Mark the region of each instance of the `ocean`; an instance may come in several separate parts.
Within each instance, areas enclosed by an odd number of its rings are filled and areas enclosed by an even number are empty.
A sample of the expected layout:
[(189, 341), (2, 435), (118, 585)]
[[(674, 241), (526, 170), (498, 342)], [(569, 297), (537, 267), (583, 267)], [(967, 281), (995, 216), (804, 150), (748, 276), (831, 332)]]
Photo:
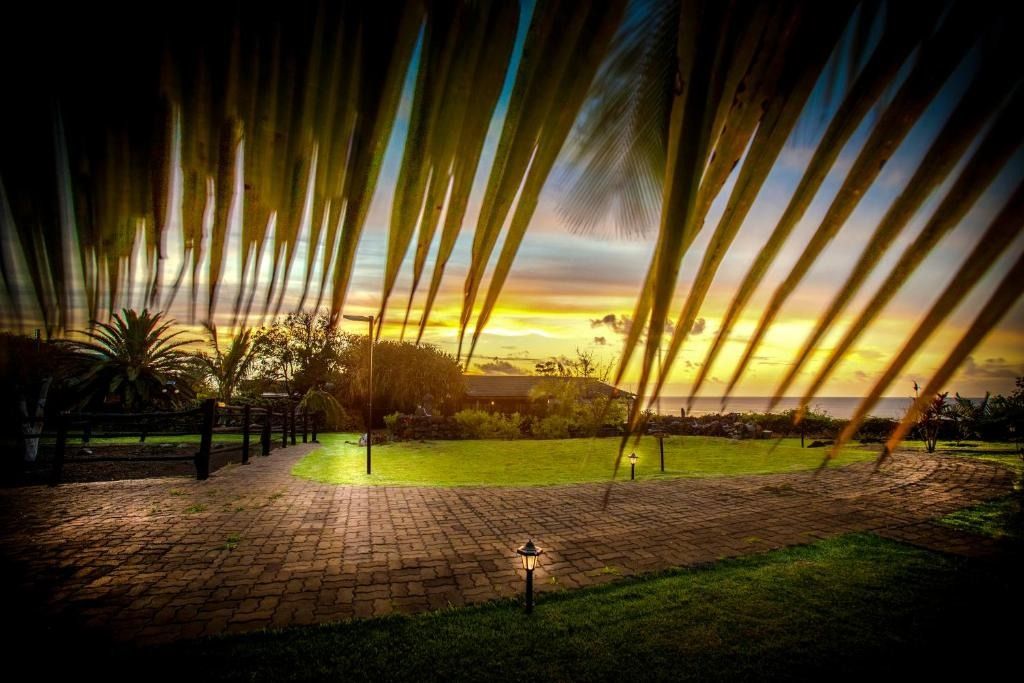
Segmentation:
[[(844, 419), (850, 418), (861, 402), (861, 397), (822, 397), (813, 399), (810, 406), (815, 412), (825, 413), (832, 417)], [(872, 416), (901, 419), (913, 400), (909, 397), (886, 397), (880, 399), (869, 412)], [(728, 401), (724, 412), (765, 412), (769, 398), (765, 397), (731, 397)], [(696, 416), (723, 412), (721, 408), (721, 399), (716, 397), (696, 397), (691, 414)], [(660, 400), (660, 413), (666, 415), (680, 415), (680, 409), (686, 405), (686, 396), (663, 396)], [(772, 412), (779, 413), (798, 408), (799, 398), (789, 397), (782, 399)]]

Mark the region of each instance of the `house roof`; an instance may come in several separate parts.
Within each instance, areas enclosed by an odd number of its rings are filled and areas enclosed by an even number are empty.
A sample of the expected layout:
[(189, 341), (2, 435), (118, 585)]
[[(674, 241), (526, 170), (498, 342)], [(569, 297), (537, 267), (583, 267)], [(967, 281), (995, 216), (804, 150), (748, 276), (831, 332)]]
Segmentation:
[(619, 390), (608, 384), (592, 378), (564, 378), (527, 375), (516, 376), (508, 375), (465, 375), (466, 398), (476, 399), (527, 399), (531, 397), (531, 391), (543, 381), (559, 381), (580, 383), (583, 387), (582, 393), (586, 396), (608, 396), (616, 393), (623, 397), (632, 398), (633, 394)]

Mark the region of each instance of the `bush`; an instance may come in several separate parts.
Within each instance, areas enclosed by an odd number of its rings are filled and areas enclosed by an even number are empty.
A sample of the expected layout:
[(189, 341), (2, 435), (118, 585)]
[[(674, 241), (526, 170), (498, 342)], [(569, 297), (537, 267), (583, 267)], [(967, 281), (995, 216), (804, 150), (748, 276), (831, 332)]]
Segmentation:
[(858, 437), (862, 442), (871, 443), (884, 443), (889, 437), (898, 425), (898, 421), (890, 418), (868, 416), (862, 423), (858, 431)]
[(458, 424), (463, 438), (478, 439), (515, 439), (521, 437), (520, 426), (521, 417), (518, 412), (508, 416), (480, 410), (466, 409), (455, 414), (454, 418)]
[(569, 438), (570, 434), (570, 419), (557, 415), (552, 415), (542, 419), (534, 421), (532, 429), (534, 437), (540, 439), (558, 439)]
[(383, 418), (384, 423), (389, 432), (393, 435), (395, 434), (395, 430), (399, 417), (400, 419), (401, 413), (397, 411), (393, 413), (388, 415)]

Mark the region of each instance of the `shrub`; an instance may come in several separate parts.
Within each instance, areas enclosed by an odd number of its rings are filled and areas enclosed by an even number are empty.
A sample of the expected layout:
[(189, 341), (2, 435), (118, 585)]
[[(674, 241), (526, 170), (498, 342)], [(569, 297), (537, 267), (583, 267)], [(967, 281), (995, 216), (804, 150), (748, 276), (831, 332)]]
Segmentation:
[(862, 442), (884, 443), (892, 433), (899, 422), (891, 418), (868, 416), (862, 423), (858, 431), (858, 436)]
[(397, 411), (393, 413), (388, 415), (383, 418), (384, 423), (386, 427), (391, 434), (395, 434), (395, 431), (397, 424), (399, 417), (400, 419), (401, 413)]
[(520, 426), (521, 417), (518, 412), (508, 416), (497, 413), (490, 413), (486, 411), (470, 409), (465, 409), (455, 414), (454, 418), (458, 424), (463, 438), (478, 439), (515, 439), (521, 437)]
[(569, 438), (570, 434), (570, 419), (557, 415), (552, 415), (542, 419), (534, 421), (532, 429), (534, 437), (540, 439), (558, 439)]

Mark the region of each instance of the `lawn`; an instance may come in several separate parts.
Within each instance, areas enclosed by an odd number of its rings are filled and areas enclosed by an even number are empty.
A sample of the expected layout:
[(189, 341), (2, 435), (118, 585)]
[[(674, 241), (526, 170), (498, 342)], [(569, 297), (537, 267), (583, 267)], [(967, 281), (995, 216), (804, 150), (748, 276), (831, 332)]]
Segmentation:
[(545, 593), (531, 617), (510, 599), (470, 608), (187, 642), (133, 653), (120, 661), (124, 671), (137, 664), (182, 681), (197, 675), (214, 680), (309, 680), (341, 677), (347, 680), (507, 680), (766, 679), (859, 679), (865, 676), (949, 674), (962, 667), (978, 678), (1015, 659), (1016, 630), (1000, 625), (996, 612), (1003, 606), (1020, 605), (1019, 558), (1002, 562), (967, 561), (867, 535), (850, 535), (813, 544), (640, 579), (626, 579), (604, 587)]
[[(545, 440), (480, 440), (390, 443), (372, 447), (373, 475), (365, 474), (365, 447), (359, 447), (357, 434), (321, 434), (323, 447), (309, 454), (292, 468), (293, 475), (326, 483), (364, 485), (457, 486), (524, 486), (606, 481), (610, 480), (620, 440), (616, 438)], [(813, 470), (821, 464), (826, 453), (825, 449), (801, 449), (798, 439), (785, 439), (777, 446), (770, 440), (739, 441), (716, 437), (676, 436), (665, 439), (665, 473), (660, 472), (658, 440), (652, 437), (644, 437), (638, 447), (637, 480), (689, 477), (715, 477)], [(839, 466), (875, 458), (875, 450), (850, 446), (831, 464)], [(630, 464), (624, 457), (617, 478), (630, 479)]]
[(989, 501), (952, 513), (941, 518), (940, 522), (953, 528), (970, 533), (988, 536), (1002, 540), (1024, 541), (1024, 514), (1020, 492), (1012, 495)]

